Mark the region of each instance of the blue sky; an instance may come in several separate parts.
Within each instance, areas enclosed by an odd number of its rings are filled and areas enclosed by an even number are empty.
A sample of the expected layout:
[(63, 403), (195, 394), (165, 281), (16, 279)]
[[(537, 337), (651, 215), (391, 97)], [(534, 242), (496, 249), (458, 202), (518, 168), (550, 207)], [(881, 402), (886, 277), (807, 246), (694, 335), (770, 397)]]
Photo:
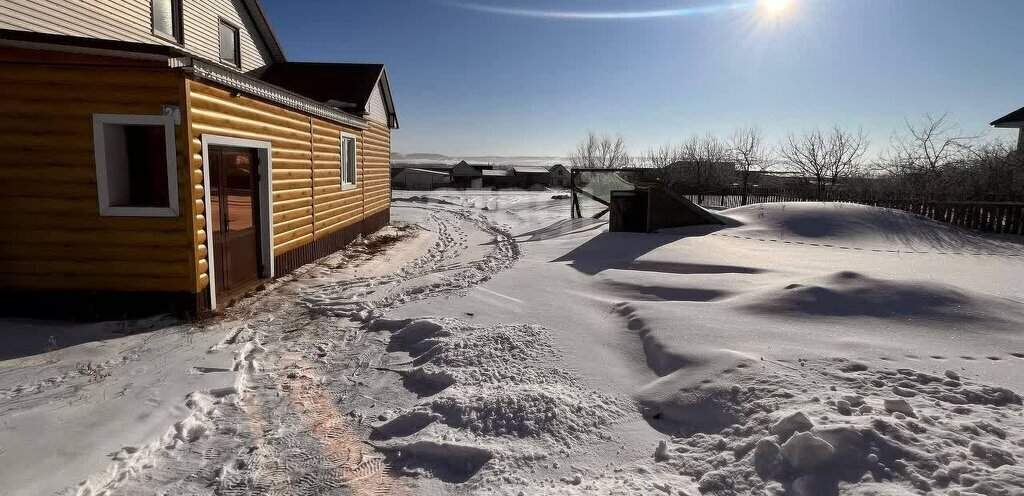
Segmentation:
[(966, 130), (984, 131), (989, 121), (1024, 105), (1021, 23), (1024, 19), (1024, 0), (795, 0), (786, 12), (774, 18), (758, 7), (713, 10), (737, 0), (477, 0), (470, 2), (484, 7), (584, 13), (696, 8), (698, 13), (639, 19), (566, 19), (487, 12), (442, 0), (263, 0), (270, 19), (291, 60), (378, 62), (387, 63), (402, 127), (394, 136), (394, 151), (443, 153), (451, 155), (563, 155), (589, 131), (624, 134), (634, 151), (708, 131), (724, 134), (741, 125), (759, 124), (773, 141), (792, 131), (836, 124), (866, 128), (877, 148), (887, 144), (893, 128), (924, 113), (950, 113)]

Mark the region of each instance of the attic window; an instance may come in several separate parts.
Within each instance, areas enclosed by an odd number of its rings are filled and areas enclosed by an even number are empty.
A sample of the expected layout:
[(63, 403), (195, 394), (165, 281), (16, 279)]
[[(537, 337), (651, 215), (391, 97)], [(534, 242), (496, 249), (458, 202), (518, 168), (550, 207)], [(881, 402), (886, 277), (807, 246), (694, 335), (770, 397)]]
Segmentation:
[(175, 130), (173, 118), (162, 115), (135, 115), (95, 114), (93, 118), (97, 186), (100, 215), (108, 216), (176, 217), (178, 212), (176, 165)]
[(151, 0), (152, 21), (153, 33), (158, 36), (180, 44), (183, 40), (182, 11), (182, 5), (181, 0)]
[(219, 26), (219, 54), (221, 61), (232, 65), (236, 67), (241, 67), (240, 52), (240, 39), (239, 28), (221, 19)]

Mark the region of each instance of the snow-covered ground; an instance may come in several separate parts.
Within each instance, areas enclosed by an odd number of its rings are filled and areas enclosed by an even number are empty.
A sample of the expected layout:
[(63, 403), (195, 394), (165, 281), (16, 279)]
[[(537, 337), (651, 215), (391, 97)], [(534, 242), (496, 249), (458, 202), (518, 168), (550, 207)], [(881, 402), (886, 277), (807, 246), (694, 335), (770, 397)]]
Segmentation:
[(581, 494), (1024, 495), (1024, 411), (1016, 391), (1024, 390), (1024, 246), (955, 229), (910, 214), (849, 204), (765, 204), (725, 210), (726, 226), (677, 229), (655, 234), (609, 233), (603, 221), (568, 219), (568, 201), (550, 192), (396, 192), (393, 218), (423, 228), (394, 230), (300, 272), (211, 323), (189, 325), (160, 320), (80, 326), (1, 321), (48, 352), (9, 351), (0, 367), (0, 494), (486, 494)]

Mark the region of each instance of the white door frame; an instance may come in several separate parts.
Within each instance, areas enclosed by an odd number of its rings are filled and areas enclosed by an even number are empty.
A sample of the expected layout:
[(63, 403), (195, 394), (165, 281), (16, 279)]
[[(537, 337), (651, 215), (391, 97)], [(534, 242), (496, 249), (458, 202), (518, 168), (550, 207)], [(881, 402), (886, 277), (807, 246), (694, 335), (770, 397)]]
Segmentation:
[(275, 274), (273, 248), (272, 147), (270, 142), (229, 137), (207, 134), (202, 134), (202, 166), (204, 193), (204, 211), (209, 282), (211, 309), (217, 310), (216, 291), (216, 263), (214, 255), (210, 213), (211, 204), (209, 174), (210, 169), (209, 158), (209, 146), (226, 146), (256, 149), (259, 161), (259, 179), (258, 183), (260, 208), (258, 221), (260, 236), (260, 247), (263, 269), (260, 278), (273, 278)]

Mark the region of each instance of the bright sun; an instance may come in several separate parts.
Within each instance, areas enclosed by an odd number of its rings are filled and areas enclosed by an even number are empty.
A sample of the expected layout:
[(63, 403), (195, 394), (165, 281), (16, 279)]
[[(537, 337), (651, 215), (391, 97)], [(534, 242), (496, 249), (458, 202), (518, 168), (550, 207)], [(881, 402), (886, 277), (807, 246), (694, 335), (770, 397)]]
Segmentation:
[(792, 6), (793, 0), (760, 0), (761, 7), (768, 13), (776, 15), (780, 14), (789, 9)]

